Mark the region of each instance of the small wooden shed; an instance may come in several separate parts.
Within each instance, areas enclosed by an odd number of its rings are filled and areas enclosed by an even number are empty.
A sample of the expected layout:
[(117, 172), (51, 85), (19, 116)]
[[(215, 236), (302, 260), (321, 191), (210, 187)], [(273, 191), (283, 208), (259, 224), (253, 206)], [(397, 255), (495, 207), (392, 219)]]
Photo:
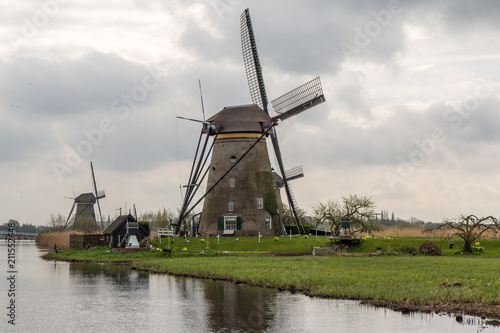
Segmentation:
[(113, 248), (122, 248), (126, 247), (128, 239), (131, 235), (135, 235), (139, 243), (148, 236), (148, 232), (145, 227), (138, 223), (136, 219), (132, 215), (128, 214), (119, 216), (104, 232), (106, 239), (108, 245)]

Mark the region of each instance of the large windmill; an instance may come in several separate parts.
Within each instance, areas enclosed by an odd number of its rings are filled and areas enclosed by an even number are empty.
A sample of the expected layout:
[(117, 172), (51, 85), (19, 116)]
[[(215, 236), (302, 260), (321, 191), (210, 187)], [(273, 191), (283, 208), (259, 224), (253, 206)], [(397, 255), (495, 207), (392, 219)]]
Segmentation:
[[(67, 227), (71, 225), (73, 230), (82, 230), (88, 232), (97, 231), (98, 228), (94, 209), (94, 205), (97, 203), (101, 224), (101, 228), (103, 231), (103, 222), (99, 200), (100, 199), (105, 198), (105, 191), (97, 189), (94, 171), (92, 162), (90, 162), (92, 181), (94, 192), (87, 193), (83, 193), (73, 199), (74, 201), (71, 209), (66, 221), (65, 226)], [(76, 206), (76, 211), (74, 215), (72, 214)]]
[[(267, 95), (256, 46), (249, 10), (247, 9), (241, 14), (241, 40), (244, 63), (253, 105), (227, 107), (204, 122), (191, 172), (179, 218), (177, 231), (186, 215), (203, 199), (205, 199), (199, 229), (200, 233), (244, 235), (268, 235), (279, 234), (283, 231), (278, 216), (278, 202), (275, 189), (284, 187), (290, 207), (294, 214), (299, 231), (304, 234), (304, 229), (298, 213), (298, 207), (289, 184), (290, 180), (303, 176), (301, 166), (289, 173), (285, 171), (275, 128), (278, 122), (289, 118), (325, 101), (319, 77), (272, 101), (273, 107), (277, 115), (273, 117), (269, 116)], [(277, 185), (272, 173), (266, 141), (267, 136), (271, 138), (282, 181)], [(196, 192), (208, 172), (207, 192), (188, 210)], [(215, 138), (207, 151), (208, 136)], [(202, 134), (207, 134), (204, 144), (200, 147)], [(210, 152), (212, 156), (210, 165), (205, 167)]]

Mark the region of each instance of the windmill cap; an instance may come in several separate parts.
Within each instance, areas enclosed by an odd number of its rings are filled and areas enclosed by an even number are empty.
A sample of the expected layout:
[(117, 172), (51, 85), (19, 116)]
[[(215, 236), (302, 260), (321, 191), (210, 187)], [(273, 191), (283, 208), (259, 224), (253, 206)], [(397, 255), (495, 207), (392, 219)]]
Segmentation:
[(80, 203), (89, 203), (94, 204), (96, 201), (95, 195), (92, 193), (85, 193), (81, 194), (75, 198), (75, 202)]
[(262, 127), (267, 127), (271, 125), (271, 120), (268, 114), (258, 106), (254, 104), (249, 105), (245, 105), (225, 107), (225, 108), (207, 120), (207, 122), (213, 122), (217, 128), (222, 125), (221, 129), (219, 133), (262, 133), (266, 130)]

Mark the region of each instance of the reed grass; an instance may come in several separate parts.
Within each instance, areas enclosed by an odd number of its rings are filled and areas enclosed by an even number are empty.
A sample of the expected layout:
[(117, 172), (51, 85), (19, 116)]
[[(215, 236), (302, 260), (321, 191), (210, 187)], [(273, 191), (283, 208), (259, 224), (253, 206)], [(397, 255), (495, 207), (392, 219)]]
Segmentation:
[(83, 234), (83, 232), (77, 231), (59, 231), (55, 232), (40, 233), (37, 237), (37, 243), (40, 247), (49, 248), (54, 248), (55, 245), (59, 249), (68, 249), (70, 244), (70, 234)]
[[(449, 237), (454, 233), (451, 231), (435, 230), (431, 232), (427, 232), (424, 227), (418, 226), (414, 226), (412, 227), (394, 227), (386, 228), (382, 230), (374, 232), (374, 236), (383, 237), (437, 237)], [(482, 235), (481, 239), (498, 238), (499, 234), (494, 231), (489, 231)]]

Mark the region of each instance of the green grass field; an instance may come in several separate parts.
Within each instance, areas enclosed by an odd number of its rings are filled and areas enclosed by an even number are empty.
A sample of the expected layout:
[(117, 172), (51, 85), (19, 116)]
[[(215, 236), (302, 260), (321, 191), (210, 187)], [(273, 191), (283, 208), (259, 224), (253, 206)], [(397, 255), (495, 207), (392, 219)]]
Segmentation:
[[(220, 256), (218, 257), (204, 257), (159, 259), (134, 263), (135, 268), (151, 270), (155, 272), (197, 276), (248, 283), (252, 285), (269, 287), (287, 290), (293, 289), (302, 291), (312, 296), (322, 296), (340, 298), (383, 300), (395, 302), (405, 301), (430, 302), (467, 302), (491, 304), (500, 304), (500, 276), (497, 258), (463, 257), (425, 257), (421, 256), (377, 257), (342, 256), (316, 257), (292, 257)], [(461, 284), (461, 287), (444, 287), (455, 283)]]
[[(331, 242), (327, 236), (319, 236), (317, 237), (313, 236), (286, 236), (277, 238), (273, 237), (262, 237), (259, 242), (258, 237), (242, 237), (238, 238), (234, 237), (187, 238), (187, 242), (182, 238), (177, 237), (168, 239), (166, 238), (153, 240), (153, 245), (158, 248), (163, 249), (170, 248), (174, 253), (191, 252), (199, 252), (204, 251), (208, 247), (210, 253), (224, 252), (225, 251), (237, 253), (261, 253), (284, 252), (311, 252), (312, 247), (330, 246)], [(427, 240), (429, 240), (438, 247), (447, 255), (452, 255), (460, 251), (463, 244), (461, 240), (457, 239), (453, 240), (453, 249), (449, 249), (450, 242), (441, 238), (423, 237), (377, 237), (363, 239), (359, 245), (348, 250), (349, 252), (364, 253), (375, 252), (377, 247), (382, 247), (383, 252), (388, 253), (401, 252), (405, 253), (409, 250), (415, 250)], [(480, 245), (485, 250), (481, 253), (477, 252), (474, 254), (497, 256), (500, 252), (500, 239), (487, 239), (483, 240), (479, 240)]]

